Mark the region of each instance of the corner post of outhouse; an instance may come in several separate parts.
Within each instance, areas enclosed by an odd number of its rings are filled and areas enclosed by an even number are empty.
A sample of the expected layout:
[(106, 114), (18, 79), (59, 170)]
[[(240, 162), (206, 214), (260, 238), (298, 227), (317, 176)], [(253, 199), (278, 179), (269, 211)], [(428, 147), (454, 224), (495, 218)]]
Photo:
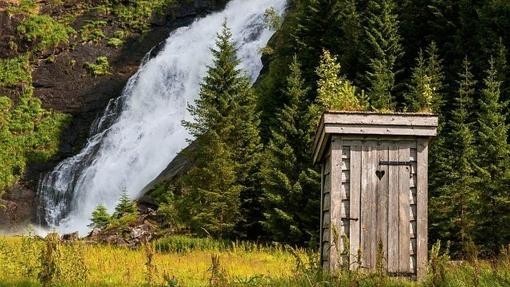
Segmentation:
[(331, 170), (330, 211), (330, 217), (331, 227), (329, 231), (330, 233), (330, 253), (329, 260), (330, 270), (337, 269), (341, 259), (340, 257), (342, 253), (343, 246), (341, 237), (343, 233), (341, 222), (342, 184), (342, 145), (341, 138), (337, 136), (332, 136), (331, 141)]
[(417, 141), (417, 173), (421, 175), (421, 176), (417, 178), (417, 242), (417, 269), (416, 273), (418, 281), (426, 277), (427, 271), (428, 247), (428, 147), (430, 138), (419, 138)]

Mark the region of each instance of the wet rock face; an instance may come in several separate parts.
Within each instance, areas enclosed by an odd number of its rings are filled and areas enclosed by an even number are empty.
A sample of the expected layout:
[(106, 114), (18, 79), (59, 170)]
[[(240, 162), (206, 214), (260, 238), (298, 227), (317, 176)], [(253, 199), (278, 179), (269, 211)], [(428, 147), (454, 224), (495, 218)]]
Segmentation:
[(33, 216), (35, 208), (35, 192), (29, 188), (21, 185), (17, 185), (12, 188), (11, 192), (8, 192), (0, 202), (0, 226), (3, 231), (13, 232), (33, 219)]

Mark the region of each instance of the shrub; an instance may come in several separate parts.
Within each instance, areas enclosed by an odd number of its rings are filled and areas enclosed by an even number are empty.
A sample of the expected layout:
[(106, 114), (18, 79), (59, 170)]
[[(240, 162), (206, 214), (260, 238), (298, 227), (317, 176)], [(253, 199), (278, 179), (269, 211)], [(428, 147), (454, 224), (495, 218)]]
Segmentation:
[(114, 48), (118, 48), (122, 46), (124, 42), (124, 41), (118, 38), (112, 37), (113, 38), (109, 38), (107, 42), (108, 45), (114, 47)]
[(85, 63), (85, 66), (92, 75), (97, 76), (109, 75), (111, 74), (109, 71), (110, 69), (110, 65), (106, 56), (101, 56), (96, 59), (95, 63), (88, 63), (90, 62)]
[(33, 96), (32, 89), (26, 89), (15, 107), (9, 98), (0, 96), (0, 163), (0, 190), (3, 190), (16, 182), (24, 173), (27, 163), (32, 162), (40, 162), (45, 161), (54, 156), (58, 151), (61, 131), (68, 124), (70, 117), (64, 114), (47, 111), (41, 107), (41, 101)]
[(21, 55), (14, 58), (8, 59), (0, 59), (0, 87), (7, 87), (16, 85), (24, 83), (26, 84), (31, 83), (31, 73), (29, 59), (29, 54), (24, 54), (26, 55)]
[(74, 29), (60, 23), (47, 15), (31, 15), (18, 24), (17, 31), (21, 38), (26, 40), (35, 46), (35, 51), (44, 51), (49, 49), (53, 49), (63, 44), (67, 44), (69, 42), (69, 38), (71, 34), (75, 33)]
[(161, 13), (165, 7), (174, 2), (174, 0), (134, 0), (132, 1), (112, 1), (116, 3), (109, 2), (112, 7), (113, 16), (116, 16), (120, 25), (131, 30), (143, 32), (148, 28), (151, 18), (154, 13)]
[(96, 21), (88, 21), (88, 23), (83, 26), (81, 30), (81, 37), (82, 41), (86, 42), (90, 42), (97, 43), (106, 37), (106, 36), (102, 30), (102, 27), (106, 26), (107, 22), (102, 20), (98, 20)]

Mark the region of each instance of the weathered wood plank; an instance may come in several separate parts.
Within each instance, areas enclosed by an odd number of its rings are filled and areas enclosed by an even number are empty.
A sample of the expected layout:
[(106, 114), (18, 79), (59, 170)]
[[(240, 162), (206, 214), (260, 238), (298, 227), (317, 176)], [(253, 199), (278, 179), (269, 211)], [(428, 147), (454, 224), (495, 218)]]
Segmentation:
[[(398, 166), (389, 166), (388, 171), (388, 178), (389, 182), (388, 193), (388, 251), (387, 255), (388, 267), (388, 271), (394, 273), (398, 271), (398, 242), (399, 238), (398, 234), (399, 228), (399, 220), (398, 209), (399, 205), (398, 196)], [(389, 146), (389, 161), (398, 161), (398, 147), (395, 143)]]
[(330, 194), (328, 193), (326, 193), (323, 198), (323, 211), (329, 211), (330, 209), (331, 202), (330, 198)]
[(319, 245), (321, 249), (320, 256), (320, 261), (323, 262), (324, 260), (324, 246), (322, 236), (323, 238), (323, 232), (324, 224), (325, 224), (323, 219), (324, 215), (323, 207), (324, 205), (324, 194), (325, 196), (324, 190), (325, 192), (324, 186), (324, 182), (325, 172), (324, 174), (325, 168), (325, 163), (322, 163), (320, 167), (321, 167), (321, 193), (320, 208), (320, 212), (319, 214), (320, 218), (319, 239)]
[(371, 250), (370, 252), (371, 244), (371, 218), (370, 199), (371, 201), (370, 193), (370, 189), (371, 185), (369, 177), (370, 167), (372, 158), (371, 157), (371, 148), (367, 145), (362, 145), (361, 184), (361, 195), (360, 199), (361, 205), (361, 212), (360, 210), (361, 216), (360, 218), (361, 222), (361, 226), (360, 245), (362, 253), (361, 260), (362, 260), (361, 265), (366, 268), (369, 268), (371, 263)]
[(325, 132), (331, 134), (369, 135), (380, 135), (403, 136), (414, 136), (431, 137), (436, 136), (437, 132), (435, 127), (419, 127), (397, 126), (377, 126), (355, 125), (336, 124), (332, 124), (325, 127)]
[[(399, 166), (399, 237), (399, 272), (403, 272), (405, 273), (410, 272), (410, 262), (409, 247), (410, 243), (409, 218), (409, 201), (410, 179), (409, 181), (410, 174), (410, 170), (409, 166)], [(405, 161), (409, 159), (409, 148), (399, 148), (399, 161)]]
[(358, 269), (357, 255), (360, 248), (360, 200), (361, 190), (360, 192), (361, 184), (361, 171), (362, 153), (361, 142), (357, 145), (351, 146), (350, 165), (351, 174), (350, 189), (350, 213), (351, 219), (349, 231), (350, 251), (350, 265), (352, 269)]
[(415, 126), (437, 126), (438, 121), (436, 116), (426, 115), (406, 115), (384, 114), (356, 114), (348, 113), (344, 114), (332, 113), (325, 113), (324, 116), (324, 124), (342, 123), (347, 124), (370, 125), (392, 125)]
[(330, 257), (330, 266), (331, 270), (336, 269), (338, 266), (342, 246), (339, 236), (341, 229), (341, 207), (342, 209), (341, 200), (341, 191), (343, 178), (342, 165), (342, 143), (341, 138), (333, 135), (331, 145), (331, 160), (332, 164), (331, 169), (331, 204), (330, 208), (331, 220), (330, 240), (331, 238)]
[(417, 163), (417, 172), (420, 176), (417, 183), (417, 226), (416, 230), (417, 234), (416, 260), (416, 270), (418, 281), (424, 278), (427, 272), (427, 244), (428, 232), (427, 228), (428, 222), (428, 167), (428, 139), (419, 139), (417, 144), (418, 148)]
[[(383, 264), (384, 268), (387, 268), (387, 260), (386, 260), (388, 252), (388, 201), (389, 175), (388, 177), (389, 169), (389, 165), (378, 165), (377, 170), (384, 173), (381, 179), (376, 177), (376, 194), (377, 210), (376, 214), (377, 226), (377, 231), (376, 242), (377, 244), (381, 243), (383, 247)], [(379, 145), (377, 152), (377, 162), (389, 160), (389, 145)]]

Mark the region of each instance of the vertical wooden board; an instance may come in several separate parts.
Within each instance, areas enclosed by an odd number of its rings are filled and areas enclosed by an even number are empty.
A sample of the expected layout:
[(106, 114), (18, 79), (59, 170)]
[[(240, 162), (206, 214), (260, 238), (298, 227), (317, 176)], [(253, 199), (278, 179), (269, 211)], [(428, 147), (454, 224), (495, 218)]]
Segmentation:
[(362, 267), (370, 268), (371, 260), (371, 250), (370, 252), (372, 238), (371, 237), (372, 228), (371, 224), (370, 187), (370, 179), (369, 173), (371, 169), (370, 167), (371, 155), (371, 148), (367, 145), (363, 145), (362, 150), (361, 177), (361, 185), (360, 208), (361, 218), (360, 216), (361, 223), (360, 230), (361, 228), (360, 240)]
[(330, 208), (331, 221), (330, 240), (330, 259), (329, 257), (331, 271), (339, 267), (340, 259), (339, 257), (342, 251), (341, 237), (339, 238), (341, 230), (341, 200), (342, 202), (341, 192), (343, 178), (342, 163), (342, 143), (341, 138), (333, 135), (331, 146), (331, 184), (330, 199), (331, 203)]
[(416, 271), (418, 280), (422, 279), (426, 276), (427, 270), (427, 255), (428, 233), (427, 229), (428, 221), (428, 146), (428, 139), (419, 139), (417, 143), (417, 173), (418, 177), (417, 182), (417, 222), (416, 235), (417, 239), (416, 254)]
[(320, 253), (320, 261), (324, 263), (324, 255), (323, 257), (324, 252), (325, 252), (322, 238), (323, 234), (322, 233), (324, 226), (323, 217), (324, 213), (323, 215), (324, 209), (323, 211), (324, 193), (324, 174), (325, 166), (324, 161), (321, 165), (321, 181), (320, 202), (320, 215), (319, 213), (320, 219), (319, 239)]
[(370, 153), (369, 169), (368, 173), (369, 177), (369, 196), (370, 218), (370, 254), (371, 261), (370, 265), (372, 270), (375, 270), (376, 265), (377, 253), (377, 203), (376, 188), (378, 179), (376, 173), (378, 162), (377, 156), (378, 152), (378, 147), (373, 143), (370, 148), (371, 148)]
[[(388, 251), (387, 256), (388, 272), (394, 273), (398, 271), (398, 229), (399, 225), (398, 206), (398, 166), (393, 165), (388, 167)], [(389, 161), (398, 161), (398, 146), (392, 143), (389, 147)]]
[(379, 161), (388, 161), (389, 155), (389, 146), (386, 144), (379, 146), (377, 152), (377, 158), (376, 163), (377, 169), (380, 173), (381, 178), (376, 178), (376, 195), (377, 209), (376, 207), (377, 237), (376, 235), (377, 244), (382, 244), (382, 249), (384, 254), (381, 254), (383, 262), (383, 267), (387, 268), (388, 240), (388, 190), (389, 186), (388, 165), (379, 165)]
[(350, 187), (350, 224), (349, 228), (350, 254), (350, 265), (352, 269), (358, 269), (357, 255), (360, 248), (360, 201), (361, 175), (362, 149), (360, 145), (351, 146), (350, 165), (351, 176)]
[[(398, 190), (399, 194), (399, 206), (398, 210), (399, 214), (399, 272), (407, 273), (410, 272), (410, 256), (409, 252), (410, 238), (409, 218), (410, 208), (409, 203), (410, 181), (410, 166), (399, 166), (399, 186)], [(409, 147), (399, 147), (399, 161), (404, 162), (409, 160)]]

